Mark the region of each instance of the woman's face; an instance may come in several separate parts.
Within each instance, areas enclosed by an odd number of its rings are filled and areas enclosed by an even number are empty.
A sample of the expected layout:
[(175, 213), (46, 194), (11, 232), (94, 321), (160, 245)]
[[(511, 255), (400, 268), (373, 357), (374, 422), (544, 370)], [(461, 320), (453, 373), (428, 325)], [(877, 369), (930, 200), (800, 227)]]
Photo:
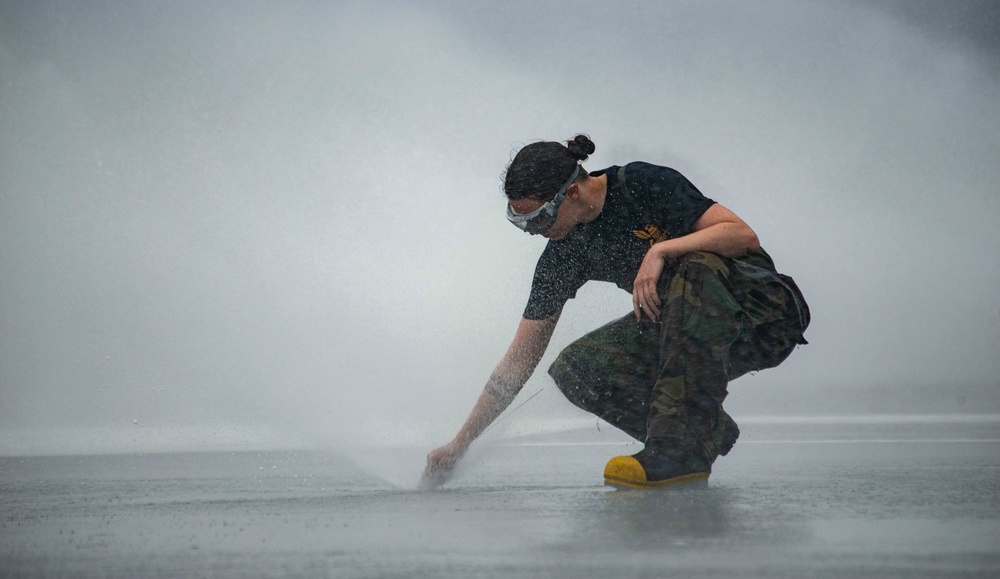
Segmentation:
[[(557, 240), (565, 238), (579, 222), (577, 213), (578, 197), (579, 191), (576, 183), (567, 188), (566, 197), (558, 208), (555, 221), (550, 228), (540, 235), (549, 239)], [(515, 200), (509, 200), (510, 205), (517, 214), (526, 214), (532, 212), (540, 208), (545, 202), (530, 198)]]

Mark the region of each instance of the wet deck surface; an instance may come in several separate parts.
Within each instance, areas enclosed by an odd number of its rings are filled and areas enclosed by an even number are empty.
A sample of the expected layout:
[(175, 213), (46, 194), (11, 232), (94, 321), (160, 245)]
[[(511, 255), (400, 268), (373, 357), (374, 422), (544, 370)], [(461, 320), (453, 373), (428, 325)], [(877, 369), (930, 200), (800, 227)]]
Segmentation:
[[(654, 491), (617, 491), (601, 485), (601, 469), (611, 455), (636, 452), (639, 447), (604, 444), (540, 444), (496, 446), (482, 450), (465, 472), (435, 493), (402, 490), (367, 474), (350, 461), (322, 452), (257, 452), (0, 459), (0, 576), (315, 576), (360, 577), (626, 577), (680, 575), (691, 577), (888, 577), (997, 576), (1000, 572), (1000, 427), (990, 424), (749, 426), (731, 456), (719, 460), (707, 488), (678, 488)], [(371, 458), (372, 464), (407, 465), (420, 458), (413, 450)]]

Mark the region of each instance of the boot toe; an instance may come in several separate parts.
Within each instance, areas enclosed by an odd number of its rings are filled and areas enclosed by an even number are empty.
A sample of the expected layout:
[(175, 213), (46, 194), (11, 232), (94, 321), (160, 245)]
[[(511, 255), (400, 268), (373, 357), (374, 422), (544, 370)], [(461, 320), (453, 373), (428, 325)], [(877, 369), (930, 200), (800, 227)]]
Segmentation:
[(631, 456), (617, 456), (609, 460), (605, 468), (604, 475), (606, 484), (616, 484), (620, 485), (645, 487), (648, 481), (644, 469), (637, 459)]

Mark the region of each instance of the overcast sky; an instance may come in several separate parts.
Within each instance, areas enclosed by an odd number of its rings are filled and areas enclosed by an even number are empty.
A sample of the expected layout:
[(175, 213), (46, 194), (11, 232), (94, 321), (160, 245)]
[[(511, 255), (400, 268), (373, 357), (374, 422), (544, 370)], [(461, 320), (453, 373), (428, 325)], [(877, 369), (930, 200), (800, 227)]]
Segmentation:
[[(0, 453), (55, 448), (96, 449), (157, 434), (178, 445), (255, 431), (256, 441), (301, 437), (326, 441), (443, 442), (458, 428), (514, 333), (544, 240), (526, 236), (505, 222), (499, 176), (517, 148), (536, 139), (562, 140), (584, 131), (598, 144), (587, 169), (640, 160), (672, 166), (750, 223), (781, 270), (797, 279), (813, 310), (809, 341), (780, 368), (732, 383), (729, 408), (737, 415), (1000, 411), (1000, 194), (1000, 51), (997, 4), (989, 2), (319, 2), (0, 2), (0, 438)], [(631, 309), (627, 293), (592, 283), (566, 308), (548, 355), (522, 396), (542, 391), (519, 415), (577, 421), (581, 415), (559, 396), (543, 368), (570, 340)]]

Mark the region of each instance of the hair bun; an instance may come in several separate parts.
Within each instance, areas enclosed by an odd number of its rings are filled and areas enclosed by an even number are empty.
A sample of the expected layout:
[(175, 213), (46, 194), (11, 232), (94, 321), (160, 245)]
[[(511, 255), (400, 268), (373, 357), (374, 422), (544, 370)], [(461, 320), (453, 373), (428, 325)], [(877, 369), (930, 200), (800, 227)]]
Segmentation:
[(567, 147), (574, 158), (578, 161), (586, 161), (589, 156), (596, 150), (596, 146), (587, 135), (579, 134), (567, 142)]

